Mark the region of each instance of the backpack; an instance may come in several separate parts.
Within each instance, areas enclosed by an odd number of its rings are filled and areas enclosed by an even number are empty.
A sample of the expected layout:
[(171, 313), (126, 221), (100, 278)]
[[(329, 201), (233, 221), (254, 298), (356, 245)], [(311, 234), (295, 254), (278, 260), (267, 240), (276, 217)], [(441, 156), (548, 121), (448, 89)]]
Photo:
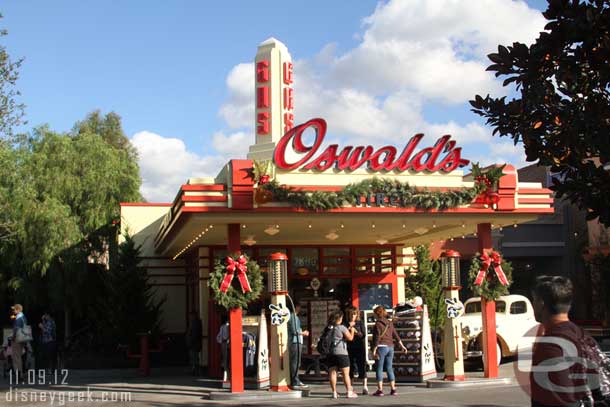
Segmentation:
[(588, 395), (581, 405), (588, 406), (610, 406), (610, 359), (604, 353), (594, 339), (583, 331), (583, 335), (581, 336), (579, 345), (582, 353), (583, 358), (591, 362), (598, 375), (598, 382), (588, 383), (589, 387)]
[(335, 345), (335, 337), (334, 339), (335, 326), (327, 326), (322, 333), (317, 344), (316, 348), (318, 352), (321, 356), (327, 356), (331, 354), (334, 349)]

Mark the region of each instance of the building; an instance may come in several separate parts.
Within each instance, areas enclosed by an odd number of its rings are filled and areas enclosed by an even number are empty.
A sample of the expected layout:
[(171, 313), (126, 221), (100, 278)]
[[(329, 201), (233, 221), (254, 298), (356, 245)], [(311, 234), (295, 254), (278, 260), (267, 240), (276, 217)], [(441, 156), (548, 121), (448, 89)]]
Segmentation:
[[(271, 38), (259, 46), (255, 61), (256, 95), (256, 135), (247, 158), (237, 157), (226, 164), (214, 178), (192, 178), (178, 187), (176, 197), (172, 203), (126, 203), (121, 206), (121, 230), (130, 233), (143, 249), (142, 263), (167, 299), (164, 310), (164, 329), (169, 332), (184, 332), (188, 311), (196, 310), (204, 322), (203, 365), (218, 373), (219, 349), (214, 339), (220, 323), (222, 310), (215, 306), (207, 282), (215, 261), (223, 258), (231, 251), (240, 250), (265, 267), (269, 253), (281, 251), (289, 257), (289, 286), (292, 297), (299, 298), (315, 295), (332, 298), (365, 309), (380, 303), (392, 306), (404, 300), (405, 269), (412, 265), (412, 246), (476, 233), (479, 250), (492, 247), (491, 229), (533, 221), (541, 215), (553, 213), (550, 191), (537, 182), (521, 182), (515, 169), (509, 165), (500, 179), (493, 204), (469, 200), (442, 210), (443, 203), (469, 193), (477, 182), (471, 174), (461, 169), (470, 162), (461, 155), (466, 154), (448, 135), (429, 142), (422, 134), (411, 137), (402, 147), (340, 146), (323, 144), (327, 123), (320, 118), (295, 126), (293, 117), (294, 102), (292, 61), (285, 45)], [(313, 195), (328, 204), (336, 193), (345, 193), (347, 186), (370, 181), (376, 177), (390, 180), (391, 185), (411, 185), (399, 191), (374, 187), (361, 191), (352, 202), (343, 201), (339, 206), (315, 210), (298, 203)], [(267, 175), (275, 182), (281, 193), (270, 197), (260, 181), (257, 185), (253, 172), (262, 162), (272, 162)], [(251, 310), (256, 313), (264, 304), (265, 298)], [(315, 137), (312, 141), (302, 136), (307, 133)], [(315, 277), (321, 287), (311, 285)]]

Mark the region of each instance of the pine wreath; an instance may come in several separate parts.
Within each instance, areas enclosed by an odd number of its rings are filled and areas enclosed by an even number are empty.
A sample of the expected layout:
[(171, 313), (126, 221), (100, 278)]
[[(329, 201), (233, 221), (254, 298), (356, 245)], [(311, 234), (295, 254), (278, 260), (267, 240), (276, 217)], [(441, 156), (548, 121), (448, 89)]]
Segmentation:
[(479, 296), (491, 301), (495, 301), (501, 296), (509, 294), (509, 288), (512, 283), (512, 264), (508, 261), (502, 258), (501, 265), (509, 284), (505, 285), (501, 284), (494, 270), (490, 267), (487, 272), (486, 278), (484, 278), (481, 285), (476, 285), (475, 282), (477, 276), (482, 267), (482, 262), (480, 253), (476, 253), (474, 257), (472, 258), (468, 276), (469, 287), (474, 296)]
[[(215, 260), (214, 268), (210, 275), (208, 285), (214, 293), (214, 298), (217, 303), (227, 309), (240, 308), (246, 308), (249, 303), (259, 298), (263, 288), (263, 277), (259, 266), (256, 261), (247, 259), (246, 265), (247, 269), (246, 275), (250, 285), (251, 291), (244, 293), (237, 277), (234, 277), (226, 292), (221, 292), (220, 287), (227, 271), (227, 260)], [(238, 255), (230, 255), (236, 262), (238, 259)]]
[(362, 197), (371, 194), (382, 193), (390, 201), (391, 205), (404, 208), (414, 208), (426, 210), (444, 210), (470, 204), (480, 194), (488, 189), (488, 183), (495, 185), (502, 175), (502, 167), (494, 167), (484, 172), (475, 164), (472, 171), (479, 177), (475, 182), (473, 187), (444, 191), (432, 191), (425, 188), (418, 188), (396, 180), (375, 177), (345, 186), (342, 190), (337, 192), (325, 191), (303, 191), (284, 185), (280, 185), (275, 179), (259, 185), (259, 188), (271, 192), (274, 202), (287, 202), (298, 208), (315, 211), (323, 211), (340, 208), (346, 205), (358, 205)]

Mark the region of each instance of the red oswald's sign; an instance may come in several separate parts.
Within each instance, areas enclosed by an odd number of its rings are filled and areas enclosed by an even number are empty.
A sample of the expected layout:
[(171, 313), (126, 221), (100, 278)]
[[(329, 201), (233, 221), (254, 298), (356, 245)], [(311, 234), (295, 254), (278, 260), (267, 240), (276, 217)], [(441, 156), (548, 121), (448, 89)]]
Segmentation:
[[(424, 148), (416, 152), (418, 146), (424, 135), (419, 133), (411, 138), (400, 155), (394, 146), (385, 146), (376, 150), (371, 146), (346, 146), (340, 152), (337, 144), (330, 145), (324, 150), (318, 153), (325, 136), (327, 126), (325, 120), (317, 118), (295, 127), (290, 130), (279, 140), (274, 153), (274, 161), (277, 167), (286, 170), (300, 169), (323, 171), (333, 167), (338, 170), (353, 171), (366, 164), (368, 169), (372, 171), (378, 171), (449, 172), (469, 164), (469, 160), (461, 159), (461, 147), (455, 147), (456, 143), (448, 134), (439, 138), (433, 146)], [(303, 133), (310, 128), (315, 130), (316, 137), (312, 145), (308, 146), (303, 143)], [(289, 144), (296, 153), (302, 155), (296, 162), (288, 162), (286, 158), (286, 151)]]

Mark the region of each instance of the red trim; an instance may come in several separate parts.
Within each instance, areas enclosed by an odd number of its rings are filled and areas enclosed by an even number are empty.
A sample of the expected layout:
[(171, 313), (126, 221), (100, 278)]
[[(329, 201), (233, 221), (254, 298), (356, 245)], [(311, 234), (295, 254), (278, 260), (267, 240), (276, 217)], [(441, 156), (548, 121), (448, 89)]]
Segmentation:
[(227, 190), (226, 185), (222, 184), (214, 184), (206, 185), (196, 184), (192, 185), (188, 184), (184, 184), (180, 187), (182, 191), (225, 191)]
[(553, 198), (526, 198), (518, 197), (518, 203), (521, 204), (551, 204), (555, 201), (554, 200)]
[(182, 201), (185, 202), (227, 202), (228, 199), (226, 195), (222, 196), (193, 196), (183, 195), (182, 197)]
[(277, 261), (282, 260), (287, 261), (288, 259), (288, 258), (285, 253), (280, 252), (276, 252), (269, 255), (269, 260)]
[[(259, 207), (255, 209), (245, 209), (239, 213), (307, 213), (314, 214), (337, 213), (434, 213), (457, 213), (480, 214), (492, 214), (505, 215), (502, 212), (498, 213), (492, 209), (476, 208), (457, 208), (442, 210), (424, 210), (412, 208), (378, 207), (349, 207), (329, 210), (322, 212), (310, 211), (294, 207)], [(222, 207), (185, 207), (182, 212), (213, 212), (238, 213), (230, 208)], [(510, 214), (535, 214), (554, 213), (554, 208), (522, 208), (510, 211)]]
[(126, 206), (127, 207), (135, 206), (148, 207), (155, 207), (153, 206), (162, 207), (166, 207), (174, 205), (171, 203), (158, 203), (138, 202), (132, 202), (134, 203), (126, 202), (121, 202), (120, 205), (122, 207)]
[(458, 251), (454, 250), (446, 250), (448, 251), (444, 251), (441, 255), (441, 257), (457, 257), (457, 258), (461, 257), (460, 253)]

